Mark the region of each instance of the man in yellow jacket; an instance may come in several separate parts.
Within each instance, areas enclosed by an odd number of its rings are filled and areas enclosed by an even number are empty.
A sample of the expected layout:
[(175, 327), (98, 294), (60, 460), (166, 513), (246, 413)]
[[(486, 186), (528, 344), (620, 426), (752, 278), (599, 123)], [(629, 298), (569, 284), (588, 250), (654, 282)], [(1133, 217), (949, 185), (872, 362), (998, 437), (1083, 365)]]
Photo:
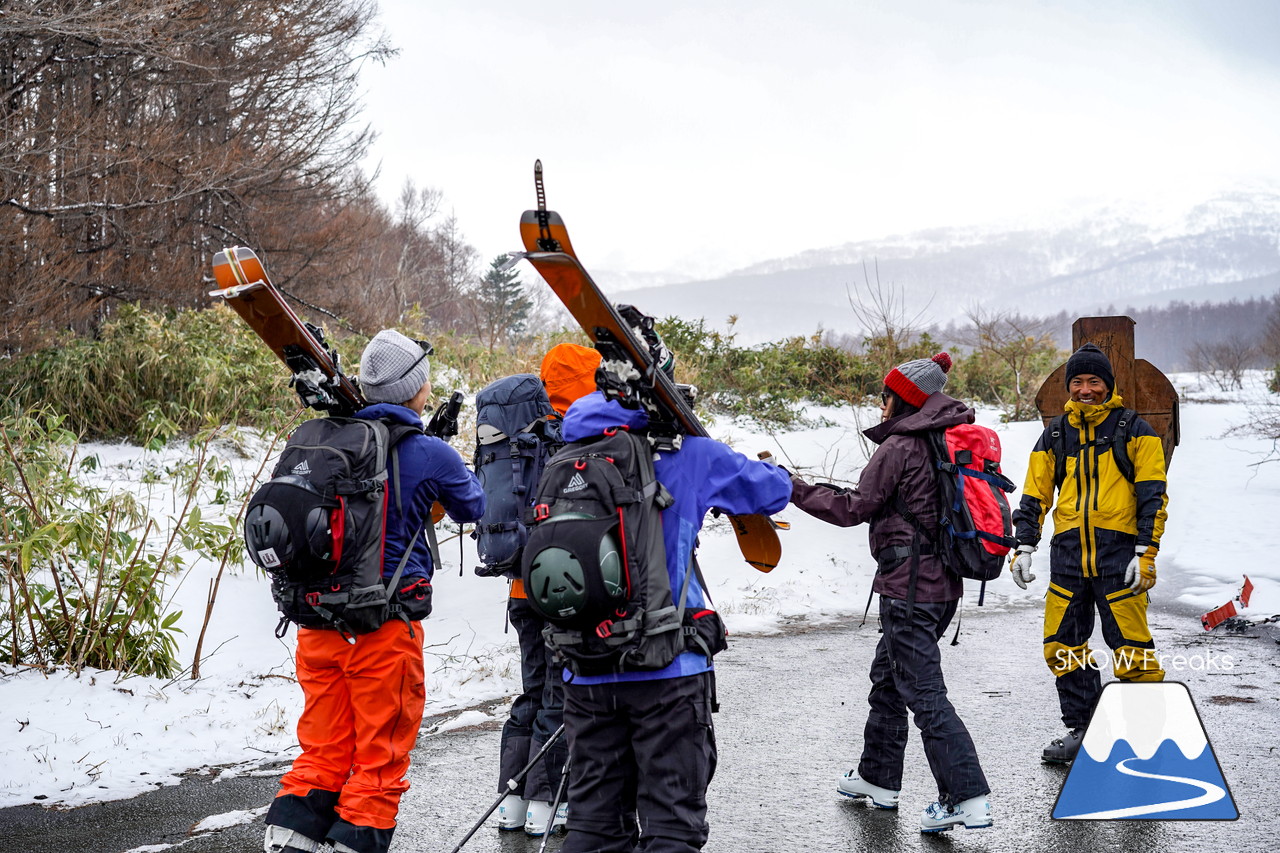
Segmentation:
[(1166, 472), (1161, 438), (1115, 393), (1112, 366), (1102, 351), (1088, 342), (1067, 361), (1066, 380), (1069, 396), (1064, 415), (1052, 419), (1032, 451), (1020, 506), (1014, 515), (1018, 545), (1010, 563), (1013, 579), (1023, 590), (1035, 577), (1031, 572), (1032, 557), (1041, 539), (1043, 521), (1057, 494), (1044, 622), (1044, 656), (1056, 679), (1063, 721), (1069, 731), (1043, 749), (1043, 761), (1060, 763), (1074, 760), (1102, 688), (1099, 667), (1087, 646), (1098, 612), (1116, 678), (1125, 681), (1163, 681), (1147, 619), (1148, 591), (1156, 582), (1155, 560), (1167, 517)]

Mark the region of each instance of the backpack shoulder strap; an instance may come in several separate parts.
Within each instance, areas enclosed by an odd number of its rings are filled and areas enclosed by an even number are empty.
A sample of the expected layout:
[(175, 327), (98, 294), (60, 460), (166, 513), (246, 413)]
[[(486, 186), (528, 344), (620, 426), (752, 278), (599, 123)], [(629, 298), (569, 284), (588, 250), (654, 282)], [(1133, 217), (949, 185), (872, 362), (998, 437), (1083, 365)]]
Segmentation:
[(1066, 473), (1066, 432), (1068, 425), (1066, 414), (1060, 414), (1051, 419), (1047, 428), (1049, 435), (1049, 447), (1054, 456), (1054, 486), (1060, 488), (1065, 479)]
[[(940, 475), (949, 467), (954, 471), (955, 465), (950, 460), (950, 455), (946, 448), (944, 429), (934, 429), (920, 434), (928, 448), (930, 466), (935, 472), (935, 487), (938, 497), (939, 510), (943, 502)], [(900, 494), (895, 492), (892, 506), (928, 543), (936, 548), (938, 540), (937, 534), (927, 528), (914, 512), (909, 508)]]
[[(403, 495), (401, 487), (398, 445), (400, 441), (412, 434), (425, 434), (424, 428), (419, 425), (410, 425), (395, 423), (388, 423), (390, 456), (390, 474), (391, 486), (394, 490), (400, 519), (404, 519)], [(429, 552), (433, 571), (438, 571), (441, 566), (438, 544), (434, 524), (429, 516), (426, 520), (425, 525)], [(416, 530), (406, 547), (403, 557), (388, 585), (388, 601), (393, 594), (421, 530)]]
[(1135, 482), (1136, 476), (1135, 466), (1128, 452), (1128, 441), (1133, 433), (1133, 425), (1138, 416), (1135, 410), (1126, 408), (1121, 411), (1112, 436), (1112, 450), (1114, 462), (1122, 475), (1131, 483)]

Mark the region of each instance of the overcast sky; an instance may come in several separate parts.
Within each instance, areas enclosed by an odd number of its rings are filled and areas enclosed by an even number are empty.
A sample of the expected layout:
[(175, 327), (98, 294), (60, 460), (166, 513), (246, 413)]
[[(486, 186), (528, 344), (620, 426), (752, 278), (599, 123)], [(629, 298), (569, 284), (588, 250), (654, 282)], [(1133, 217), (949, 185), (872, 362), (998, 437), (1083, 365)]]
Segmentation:
[(1152, 198), (1170, 193), (1196, 194), (1239, 179), (1280, 177), (1280, 2), (1230, 0), (1139, 2), (876, 2), (797, 0), (710, 2), (490, 2), (486, 0), (380, 0), (383, 25), (400, 51), (396, 60), (365, 71), (366, 118), (380, 134), (368, 165), (380, 168), (379, 192), (390, 201), (406, 179), (438, 189), (483, 261), (519, 247), (519, 213), (534, 206), (533, 161), (544, 161), (549, 206), (563, 214), (588, 269), (725, 271), (762, 259), (925, 227), (1006, 220), (1090, 198)]

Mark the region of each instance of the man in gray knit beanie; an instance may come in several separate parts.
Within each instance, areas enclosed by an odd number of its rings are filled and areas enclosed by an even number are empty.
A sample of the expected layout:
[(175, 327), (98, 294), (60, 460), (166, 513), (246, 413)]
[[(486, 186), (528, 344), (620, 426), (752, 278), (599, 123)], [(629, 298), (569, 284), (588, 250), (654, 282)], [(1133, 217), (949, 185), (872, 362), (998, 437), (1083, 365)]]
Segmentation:
[[(422, 621), (431, 613), (431, 579), (440, 568), (438, 552), (430, 544), (433, 506), (438, 502), (457, 524), (478, 522), (485, 513), (485, 494), (476, 476), (467, 469), (459, 453), (437, 436), (425, 434), (421, 417), (430, 395), (428, 348), (393, 330), (383, 330), (372, 339), (362, 354), (358, 380), (369, 405), (352, 414), (351, 419), (381, 422), (388, 440), (387, 463), (396, 473), (387, 479), (380, 540), (382, 579), (389, 617), (380, 627), (357, 638), (341, 631), (299, 627), (295, 672), (305, 698), (296, 729), (302, 752), (281, 781), (280, 790), (266, 813), (263, 849), (267, 853), (388, 853), (402, 795), (409, 787), (406, 777), (426, 704)], [(343, 512), (343, 529), (352, 530), (359, 519), (369, 523), (370, 516)], [(333, 591), (350, 594), (335, 578)]]
[(362, 393), (370, 403), (386, 403), (401, 404), (413, 399), (428, 381), (430, 376), (428, 353), (421, 345), (396, 330), (387, 329), (378, 333), (365, 348), (361, 357), (358, 380)]

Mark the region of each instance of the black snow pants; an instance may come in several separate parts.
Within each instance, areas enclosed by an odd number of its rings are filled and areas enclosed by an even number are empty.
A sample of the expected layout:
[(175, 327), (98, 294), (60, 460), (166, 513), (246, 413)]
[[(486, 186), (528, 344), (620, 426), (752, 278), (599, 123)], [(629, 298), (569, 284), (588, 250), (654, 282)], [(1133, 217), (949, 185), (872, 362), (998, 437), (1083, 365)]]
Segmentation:
[[(559, 667), (552, 662), (552, 655), (541, 634), (544, 622), (523, 597), (508, 600), (508, 616), (519, 641), (523, 692), (514, 700), (509, 717), (502, 730), (498, 791), (505, 791), (507, 781), (518, 773), (561, 725), (563, 718), (563, 691)], [(567, 741), (562, 737), (530, 771), (514, 793), (526, 799), (550, 802), (559, 784), (568, 753)]]
[(573, 763), (570, 771), (568, 833), (561, 853), (692, 853), (701, 849), (708, 838), (706, 791), (716, 768), (717, 753), (712, 722), (713, 673), (663, 679), (595, 685), (565, 684), (565, 721)]
[(870, 671), (872, 686), (868, 701), (871, 709), (865, 726), (863, 750), (857, 773), (868, 782), (893, 791), (901, 790), (904, 754), (909, 732), (907, 717), (908, 708), (921, 732), (924, 751), (938, 787), (940, 803), (953, 804), (990, 792), (971, 738), (947, 697), (938, 645), (957, 609), (957, 602), (916, 602), (910, 611), (905, 600), (880, 597), (880, 615), (883, 632)]

